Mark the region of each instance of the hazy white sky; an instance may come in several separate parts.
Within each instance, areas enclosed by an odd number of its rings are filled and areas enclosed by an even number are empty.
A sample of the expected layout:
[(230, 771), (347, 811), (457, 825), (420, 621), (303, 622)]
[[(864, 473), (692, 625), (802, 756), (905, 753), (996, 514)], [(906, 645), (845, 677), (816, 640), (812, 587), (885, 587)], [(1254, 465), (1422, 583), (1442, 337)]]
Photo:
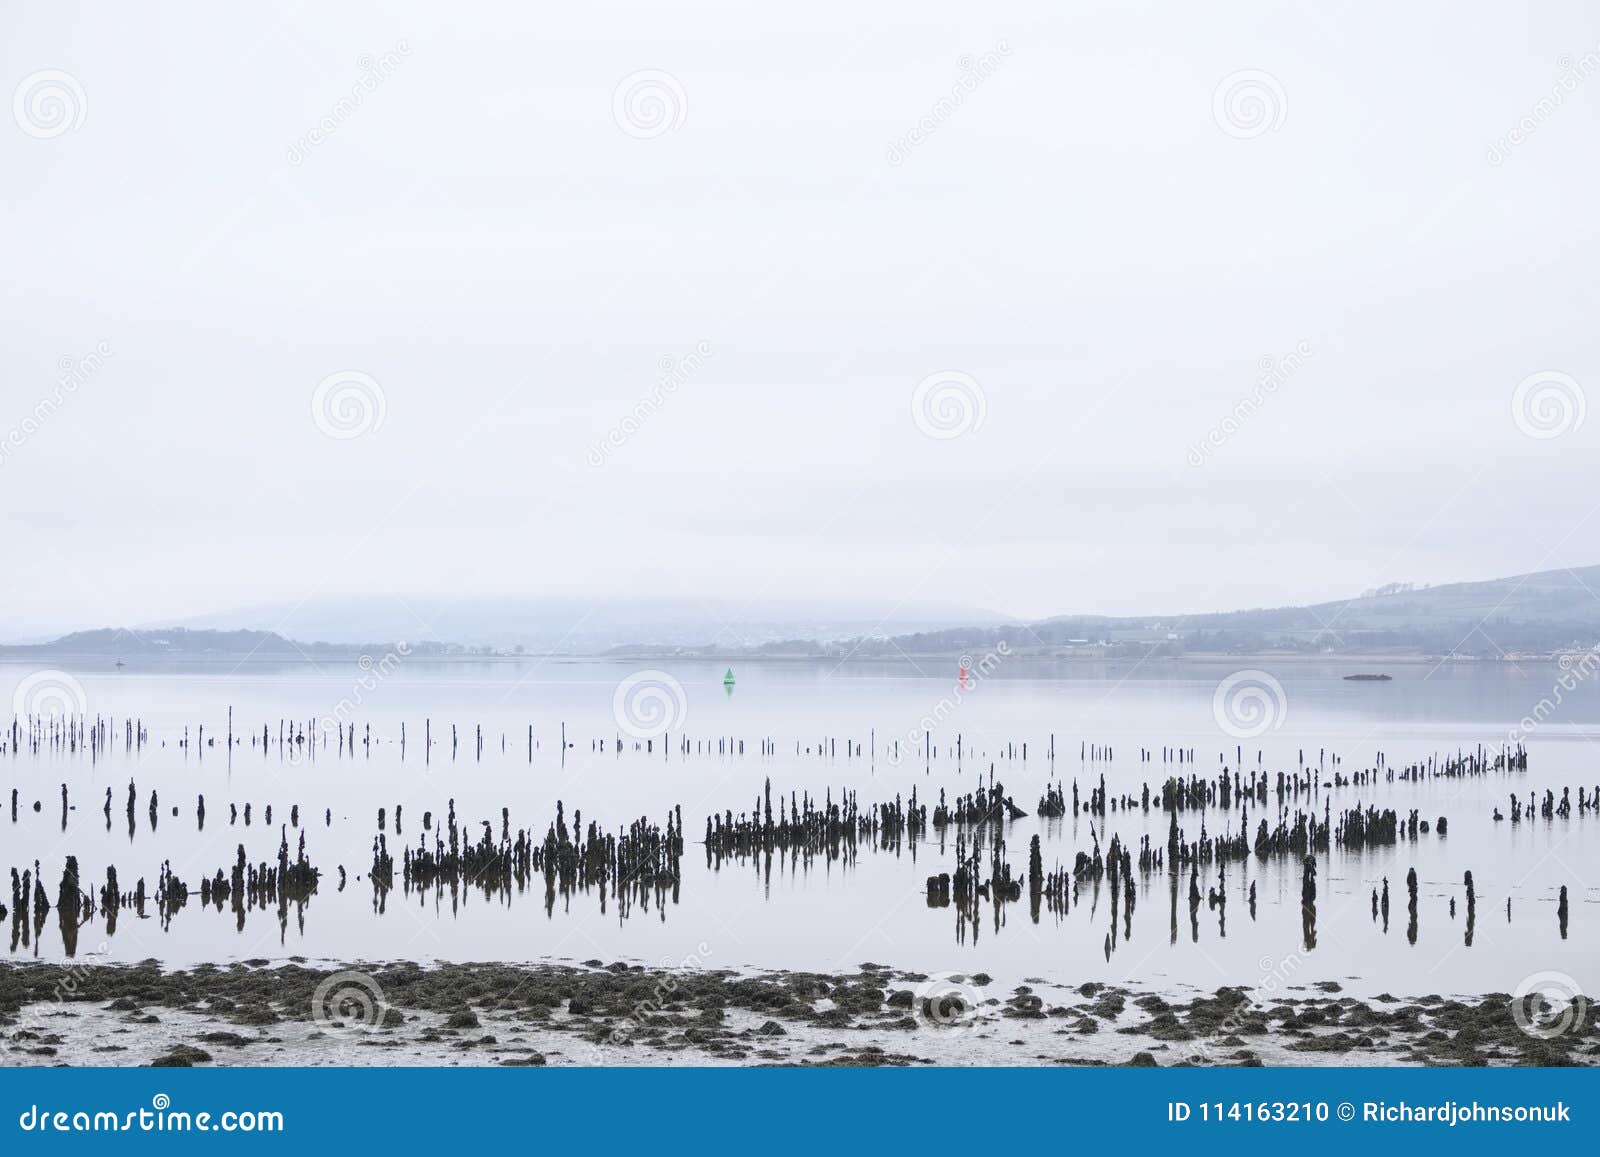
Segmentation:
[[(0, 531), (6, 577), (0, 632), (125, 623), (337, 592), (772, 596), (978, 604), (1014, 614), (1221, 609), (1337, 597), (1391, 580), (1439, 581), (1600, 562), (1599, 416), (1577, 425), (1576, 391), (1600, 389), (1595, 193), (1600, 122), (1600, 13), (1590, 4), (1280, 6), (891, 4), (523, 6), (289, 4), (256, 14), (215, 6), (13, 6), (0, 50), (11, 115), (0, 122)], [(348, 370), (382, 395), (382, 424), (358, 437), (312, 412), (320, 381)], [(920, 381), (939, 373), (982, 400), (982, 423), (954, 438), (912, 410)], [(657, 387), (664, 358), (689, 366), (655, 412), (602, 452), (595, 449)], [(1515, 421), (1513, 393), (1535, 373), (1566, 395), (1568, 409)], [(1292, 359), (1262, 392), (1262, 358)], [(1222, 420), (1252, 395), (1262, 400), (1234, 429)], [(63, 364), (94, 364), (63, 394)]]

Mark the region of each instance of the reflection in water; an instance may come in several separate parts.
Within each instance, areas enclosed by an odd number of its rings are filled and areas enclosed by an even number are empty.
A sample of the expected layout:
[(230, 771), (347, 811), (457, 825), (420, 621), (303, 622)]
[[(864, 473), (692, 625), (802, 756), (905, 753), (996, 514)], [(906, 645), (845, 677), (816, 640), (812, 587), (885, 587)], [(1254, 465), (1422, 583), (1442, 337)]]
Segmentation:
[(1476, 900), (1475, 887), (1471, 870), (1467, 870), (1464, 874), (1464, 884), (1466, 896), (1467, 915), (1464, 945), (1469, 948), (1473, 945), (1476, 917)]
[(1408, 921), (1407, 938), (1410, 944), (1416, 944), (1418, 930), (1418, 878), (1414, 867), (1409, 869), (1407, 874), (1408, 902)]
[[(72, 832), (73, 789), (103, 804), (104, 831), (112, 832), (114, 805), (122, 801), (130, 861), (107, 842), (71, 846), (54, 903), (61, 952), (75, 954), (84, 925), (101, 922), (108, 940), (146, 920), (160, 930), (194, 930), (204, 911), (231, 914), (236, 933), (253, 923), (275, 926), (282, 946), (292, 922), (302, 943), (314, 900), (319, 933), (369, 908), (366, 890), (344, 897), (350, 876), (368, 876), (371, 914), (393, 920), (389, 902), (431, 918), (461, 917), (473, 897), (507, 909), (522, 896), (540, 896), (548, 919), (652, 914), (660, 924), (686, 894), (756, 875), (750, 894), (779, 908), (803, 888), (845, 908), (890, 875), (924, 897), (913, 918), (966, 946), (1003, 934), (1021, 947), (1033, 941), (1007, 929), (1008, 906), (1028, 896), (1026, 928), (1055, 927), (1109, 961), (1139, 934), (1135, 919), (1166, 884), (1170, 945), (1180, 943), (1179, 905), (1187, 899), (1187, 943), (1293, 938), (1293, 887), (1300, 884), (1300, 947), (1318, 952), (1320, 888), (1324, 939), (1338, 945), (1338, 897), (1366, 893), (1370, 867), (1351, 888), (1341, 871), (1361, 871), (1361, 853), (1380, 851), (1379, 867), (1441, 847), (1451, 826), (1425, 796), (1430, 785), (1523, 775), (1528, 761), (1522, 747), (1470, 748), (1393, 767), (1381, 754), (1370, 767), (1347, 770), (1338, 754), (1311, 751), (1315, 764), (1275, 773), (1237, 747), (1216, 774), (1201, 774), (1192, 745), (1139, 748), (1142, 781), (1116, 782), (1116, 747), (1084, 743), (1082, 779), (1058, 773), (1053, 735), (1029, 770), (1026, 741), (993, 744), (1007, 782), (1041, 794), (1032, 818), (997, 779), (995, 765), (970, 738), (905, 745), (917, 772), (960, 779), (878, 784), (875, 738), (797, 742), (751, 741), (762, 762), (797, 770), (803, 759), (847, 782), (737, 787), (747, 810), (717, 809), (708, 792), (687, 823), (703, 826), (704, 870), (684, 879), (685, 816), (677, 804), (659, 824), (643, 818), (615, 831), (547, 797), (533, 814), (555, 818), (531, 827), (513, 828), (511, 806), (479, 800), (462, 811), (493, 818), (461, 822), (454, 792), (495, 791), (505, 779), (466, 777), (534, 762), (541, 745), (534, 732), (449, 724), (449, 764), (427, 718), (422, 733), (432, 775), (458, 775), (439, 822), (427, 811), (444, 792), (368, 808), (404, 748), (367, 724), (283, 720), (244, 733), (186, 726), (172, 745), (188, 778), (141, 770), (120, 801), (101, 764), (118, 746), (136, 762), (168, 748), (139, 720), (28, 720), (2, 744), (7, 755), (70, 769), (60, 785), (60, 833)], [(675, 735), (669, 740), (590, 739), (588, 755), (648, 769), (712, 766), (731, 776), (745, 758), (745, 740)], [(1509, 806), (1509, 830), (1576, 821), (1600, 810), (1600, 789), (1524, 790), (1493, 796)], [(36, 953), (50, 907), (38, 861), (11, 872), (11, 943)], [(32, 821), (15, 786), (9, 815), (29, 849), (60, 865), (64, 850), (48, 814)], [(1430, 903), (1440, 905), (1441, 880), (1464, 879), (1466, 948), (1475, 946), (1477, 885), (1458, 865), (1448, 874), (1429, 872)], [(314, 777), (294, 780), (327, 798), (260, 799), (285, 782), (277, 774), (314, 765)], [(1407, 942), (1419, 942), (1420, 878), (1409, 866)], [(1389, 886), (1371, 887), (1372, 920), (1388, 933)], [(592, 794), (615, 810), (645, 810), (624, 789)], [(275, 802), (280, 819), (276, 859), (249, 859), (271, 835)], [(85, 886), (78, 873), (113, 858), (124, 862), (106, 868), (103, 887)], [(1556, 905), (1560, 936), (1568, 937), (1570, 912), (1564, 885)], [(1229, 900), (1241, 899), (1251, 922), (1227, 923)], [(312, 862), (307, 827), (318, 829), (321, 863)], [(1047, 780), (1031, 779), (1047, 750)], [(884, 919), (909, 917), (883, 900)], [(207, 793), (216, 809), (207, 833)], [(44, 797), (58, 780), (46, 770)], [(972, 762), (988, 763), (974, 783)]]
[[(485, 897), (526, 889), (533, 874), (543, 874), (546, 913), (553, 909), (556, 896), (596, 890), (604, 912), (608, 897), (617, 904), (619, 918), (635, 906), (664, 908), (666, 901), (678, 902), (683, 844), (681, 809), (668, 817), (665, 829), (642, 818), (618, 835), (603, 833), (591, 822), (582, 841), (575, 841), (560, 804), (544, 843), (535, 843), (524, 829), (511, 836), (508, 809), (503, 812), (501, 838), (495, 841), (489, 821), (476, 844), (463, 838), (452, 799), (446, 824), (429, 847), (430, 814), (416, 846), (405, 848), (401, 878), (406, 894), (451, 894), (453, 910), (464, 889), (475, 889)], [(305, 909), (317, 892), (323, 873), (308, 857), (306, 832), (299, 832), (297, 850), (291, 859), (288, 825), (282, 825), (276, 862), (249, 863), (244, 843), (238, 844), (232, 868), (200, 879), (200, 904), (233, 913), (236, 931), (244, 931), (248, 912), (275, 911), (282, 944), (286, 936), (291, 907), (299, 930), (304, 933)], [(82, 887), (77, 856), (68, 855), (55, 904), (64, 955), (76, 954), (79, 928), (100, 914), (108, 937), (116, 935), (119, 914), (125, 907), (142, 921), (152, 900), (159, 927), (165, 931), (190, 899), (191, 887), (164, 860), (152, 897), (142, 876), (131, 891), (121, 890), (116, 866), (106, 868), (106, 884), (96, 893)], [(11, 913), (11, 950), (37, 942), (51, 906), (44, 890), (38, 861), (28, 870), (11, 869), (11, 907), (0, 906), (0, 919)], [(374, 837), (371, 873), (375, 911), (383, 911), (396, 876), (384, 833)], [(130, 784), (127, 810), (131, 835), (135, 829), (136, 788)], [(157, 812), (152, 791), (149, 830), (154, 834)], [(197, 810), (197, 826), (204, 828), (203, 796)], [(337, 869), (341, 892), (347, 876), (341, 864)], [(574, 813), (574, 829), (581, 827), (581, 813)], [(245, 804), (245, 825), (249, 825), (250, 805)], [(290, 817), (298, 825), (298, 805)]]
[(1303, 943), (1307, 951), (1315, 950), (1317, 934), (1316, 926), (1317, 918), (1317, 887), (1316, 880), (1317, 868), (1315, 856), (1306, 855), (1303, 864), (1301, 909)]

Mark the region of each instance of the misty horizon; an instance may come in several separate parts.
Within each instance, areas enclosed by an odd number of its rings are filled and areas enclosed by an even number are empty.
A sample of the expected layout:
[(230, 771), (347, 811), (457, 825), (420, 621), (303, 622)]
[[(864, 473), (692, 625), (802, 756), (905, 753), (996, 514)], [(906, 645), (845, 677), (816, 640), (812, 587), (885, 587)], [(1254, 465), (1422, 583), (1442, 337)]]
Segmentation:
[[(1115, 615), (1068, 611), (1029, 620), (976, 607), (802, 601), (724, 602), (713, 599), (606, 600), (487, 598), (410, 593), (403, 596), (321, 596), (294, 604), (271, 604), (173, 620), (130, 624), (87, 624), (65, 631), (33, 637), (0, 639), (0, 646), (32, 646), (104, 631), (157, 636), (165, 631), (214, 632), (261, 632), (293, 642), (322, 645), (366, 645), (401, 640), (516, 651), (591, 654), (637, 646), (750, 649), (770, 644), (810, 641), (819, 644), (916, 636), (951, 638), (951, 632), (1023, 632), (1022, 639), (1047, 645), (1031, 628), (1064, 622), (1139, 623), (1216, 629), (1218, 620), (1300, 613), (1342, 646), (1339, 624), (1347, 634), (1374, 625), (1350, 609), (1377, 600), (1390, 625), (1399, 625), (1399, 616), (1422, 614), (1446, 629), (1453, 619), (1470, 622), (1469, 635), (1497, 619), (1496, 633), (1505, 636), (1507, 623), (1536, 628), (1539, 648), (1588, 645), (1579, 637), (1562, 637), (1560, 623), (1588, 630), (1600, 566), (1441, 584), (1394, 582), (1328, 603), (1191, 612), (1149, 612)], [(1391, 636), (1387, 642), (1416, 644), (1416, 637)], [(1240, 622), (1231, 629), (1257, 630), (1258, 625)], [(1518, 644), (1534, 645), (1518, 633)]]

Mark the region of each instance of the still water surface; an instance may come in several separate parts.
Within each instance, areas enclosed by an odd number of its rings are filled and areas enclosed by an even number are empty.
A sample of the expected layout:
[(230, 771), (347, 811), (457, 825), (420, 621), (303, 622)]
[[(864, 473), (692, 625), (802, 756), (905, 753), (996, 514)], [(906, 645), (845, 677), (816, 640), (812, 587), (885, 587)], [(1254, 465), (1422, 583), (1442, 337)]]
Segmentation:
[[(111, 936), (99, 913), (78, 932), (79, 960), (156, 958), (175, 964), (255, 958), (470, 960), (612, 959), (736, 968), (846, 969), (868, 960), (923, 972), (987, 972), (999, 979), (1101, 980), (1149, 986), (1337, 982), (1356, 993), (1507, 992), (1532, 973), (1554, 969), (1600, 991), (1600, 816), (1576, 804), (1600, 779), (1600, 680), (1563, 680), (1558, 666), (1390, 664), (1391, 682), (1347, 682), (1351, 667), (1311, 662), (1044, 664), (1007, 660), (987, 674), (906, 664), (740, 663), (730, 688), (724, 664), (655, 662), (684, 689), (656, 701), (673, 723), (668, 749), (618, 739), (616, 691), (642, 664), (551, 660), (424, 661), (390, 663), (65, 665), (89, 715), (115, 719), (108, 751), (9, 750), (0, 764), (9, 804), (0, 820), (0, 872), (39, 864), (52, 902), (66, 854), (78, 856), (85, 887), (98, 889), (113, 864), (125, 891), (141, 876), (152, 889), (164, 861), (192, 887), (232, 863), (241, 842), (250, 862), (273, 861), (293, 804), (322, 882), (308, 903), (248, 912), (244, 927), (193, 897), (168, 924), (123, 910)], [(1191, 926), (1183, 871), (1175, 932), (1168, 871), (1138, 874), (1131, 931), (1106, 958), (1109, 895), (1085, 881), (1067, 915), (984, 901), (974, 922), (925, 902), (925, 879), (954, 869), (956, 827), (884, 850), (863, 842), (852, 858), (708, 864), (700, 843), (708, 813), (749, 811), (770, 776), (774, 794), (855, 792), (862, 809), (915, 791), (931, 812), (942, 788), (953, 798), (993, 776), (1028, 814), (1002, 829), (1013, 873), (1026, 872), (1030, 837), (1040, 834), (1046, 870), (1110, 840), (1165, 846), (1169, 817), (1157, 808), (1043, 819), (1033, 814), (1048, 783), (1131, 794), (1172, 774), (1216, 776), (1222, 767), (1319, 775), (1322, 790), (1287, 806), (1390, 808), (1448, 820), (1448, 834), (1358, 851), (1335, 847), (1320, 858), (1317, 944), (1306, 946), (1301, 921), (1302, 863), (1294, 856), (1229, 864), (1222, 911), (1203, 902)], [(661, 824), (681, 804), (687, 841), (678, 895), (622, 915), (591, 892), (560, 896), (547, 912), (542, 877), (520, 894), (406, 892), (398, 880), (379, 911), (367, 875), (380, 806), (394, 857), (453, 802), (468, 837), (509, 818), (541, 840), (559, 802), (614, 832), (641, 816)], [(1331, 787), (1332, 776), (1501, 745), (1542, 700), (1547, 716), (1527, 737), (1527, 773)], [(330, 732), (310, 760), (278, 747), (279, 720), (321, 720), (341, 712), (357, 725), (358, 750), (341, 756)], [(1224, 721), (1260, 736), (1238, 739), (1218, 723), (1217, 686), (1244, 667), (1266, 670), (1282, 687)], [(1509, 797), (1571, 788), (1571, 816), (1496, 822)], [(64, 945), (53, 912), (38, 937), (10, 946), (11, 958), (61, 959)], [(1407, 940), (1405, 873), (1414, 866), (1421, 881), (1417, 943)], [(39, 664), (3, 664), (0, 691), (39, 685)], [(1387, 876), (1393, 898), (1388, 932), (1370, 915), (1371, 892)], [(1478, 910), (1472, 945), (1465, 944), (1464, 871), (1474, 874)], [(124, 750), (124, 718), (140, 718), (150, 738), (140, 751)], [(1238, 828), (1237, 811), (1207, 810), (1208, 835)], [(140, 796), (132, 835), (123, 812), (130, 778)], [(1162, 763), (1162, 748), (1194, 750), (1194, 764)], [(1556, 896), (1569, 888), (1569, 929), (1559, 932)], [(1219, 885), (1216, 865), (1201, 866), (1201, 893)], [(1200, 812), (1183, 813), (1186, 839), (1199, 838)], [(1084, 743), (1111, 747), (1109, 758), (1080, 758)], [(150, 790), (160, 798), (153, 832), (146, 811)], [(1275, 797), (1250, 817), (1276, 820)], [(1254, 883), (1259, 906), (1252, 920), (1244, 899)], [(203, 831), (194, 815), (200, 793), (208, 811)], [(109, 828), (102, 809), (107, 786), (114, 800)], [(237, 744), (225, 746), (230, 706)], [(71, 803), (62, 826), (61, 784)]]

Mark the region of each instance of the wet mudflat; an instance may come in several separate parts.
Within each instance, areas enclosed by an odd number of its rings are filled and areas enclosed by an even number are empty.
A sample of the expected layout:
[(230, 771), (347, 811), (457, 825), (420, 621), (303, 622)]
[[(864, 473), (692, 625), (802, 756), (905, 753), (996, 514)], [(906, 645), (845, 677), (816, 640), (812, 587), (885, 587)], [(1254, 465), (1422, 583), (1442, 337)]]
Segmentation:
[(570, 965), (319, 966), (265, 961), (167, 972), (157, 965), (109, 965), (90, 971), (64, 1000), (57, 968), (33, 964), (0, 966), (0, 1023), (6, 1064), (271, 1065), (517, 1064), (1082, 1065), (1258, 1065), (1263, 1064), (1584, 1065), (1600, 1063), (1600, 1027), (1593, 1007), (1555, 1034), (1528, 1033), (1507, 992), (1457, 1000), (1440, 996), (1352, 998), (1330, 981), (1264, 999), (1238, 988), (1158, 993), (1090, 982), (1071, 989), (1043, 981), (1007, 987), (986, 976), (905, 974), (870, 962), (844, 973), (684, 971), (594, 960)]

